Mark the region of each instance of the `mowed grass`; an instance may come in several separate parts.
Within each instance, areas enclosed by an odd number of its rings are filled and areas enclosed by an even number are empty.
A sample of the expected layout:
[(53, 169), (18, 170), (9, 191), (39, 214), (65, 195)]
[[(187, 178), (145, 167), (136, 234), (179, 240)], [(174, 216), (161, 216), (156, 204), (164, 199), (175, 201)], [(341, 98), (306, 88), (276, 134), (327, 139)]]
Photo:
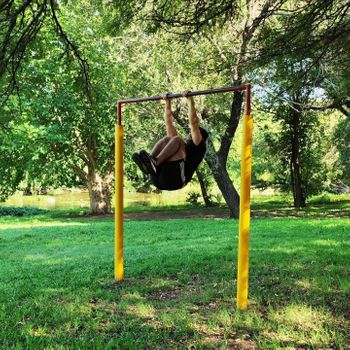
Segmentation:
[(238, 221), (226, 219), (149, 221), (125, 221), (125, 280), (116, 284), (113, 278), (113, 223), (112, 219), (70, 218), (55, 218), (46, 215), (32, 218), (1, 218), (0, 225), (0, 349), (7, 349), (243, 349), (347, 349), (350, 343), (349, 305), (350, 295), (350, 244), (349, 240), (350, 218), (265, 218), (252, 220), (251, 231), (249, 291), (249, 306), (246, 312), (236, 311), (236, 282)]

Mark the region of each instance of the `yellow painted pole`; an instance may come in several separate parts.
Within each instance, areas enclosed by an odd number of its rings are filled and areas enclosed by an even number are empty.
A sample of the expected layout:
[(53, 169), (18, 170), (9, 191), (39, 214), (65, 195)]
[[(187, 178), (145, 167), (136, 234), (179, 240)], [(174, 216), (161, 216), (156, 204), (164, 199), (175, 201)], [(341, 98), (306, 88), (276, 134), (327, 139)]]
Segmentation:
[(115, 136), (115, 231), (114, 254), (114, 274), (117, 281), (124, 279), (124, 265), (123, 242), (123, 177), (124, 173), (123, 168), (123, 139), (124, 133), (122, 125), (116, 125)]
[(252, 143), (253, 119), (251, 115), (245, 115), (243, 118), (243, 132), (242, 143), (241, 166), (240, 206), (239, 225), (238, 263), (237, 282), (237, 308), (244, 311), (247, 307), (248, 293), (249, 242), (250, 226), (250, 194), (251, 178), (252, 156)]

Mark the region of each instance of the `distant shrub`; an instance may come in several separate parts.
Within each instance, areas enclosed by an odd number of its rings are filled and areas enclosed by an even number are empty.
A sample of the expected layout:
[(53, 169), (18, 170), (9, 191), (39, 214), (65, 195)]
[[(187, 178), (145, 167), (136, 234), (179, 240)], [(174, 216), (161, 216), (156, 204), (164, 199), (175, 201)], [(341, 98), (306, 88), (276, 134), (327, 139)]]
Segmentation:
[(193, 205), (197, 205), (199, 204), (199, 200), (201, 196), (199, 193), (193, 192), (189, 192), (186, 198), (186, 202), (187, 202)]
[(332, 201), (331, 196), (327, 193), (323, 193), (323, 194), (316, 196), (313, 197), (310, 201), (310, 203), (316, 204), (320, 204), (329, 203)]
[(47, 212), (47, 210), (45, 210), (33, 207), (24, 207), (9, 206), (5, 207), (0, 207), (0, 217), (5, 216), (14, 216), (19, 217), (26, 216), (30, 216), (43, 214)]

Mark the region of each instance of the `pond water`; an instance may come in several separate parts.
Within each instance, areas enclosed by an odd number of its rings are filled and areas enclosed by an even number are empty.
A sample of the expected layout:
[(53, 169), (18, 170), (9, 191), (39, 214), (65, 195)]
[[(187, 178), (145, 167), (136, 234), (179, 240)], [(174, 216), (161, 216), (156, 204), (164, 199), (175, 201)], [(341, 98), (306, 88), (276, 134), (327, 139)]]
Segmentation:
[[(66, 209), (89, 208), (89, 197), (88, 192), (82, 191), (81, 192), (74, 191), (70, 192), (66, 192), (49, 195), (39, 195), (25, 196), (18, 194), (9, 197), (7, 201), (0, 204), (2, 206), (27, 206), (45, 209)], [(189, 190), (183, 189), (179, 191), (169, 192), (164, 192), (160, 194), (152, 193), (147, 193), (125, 192), (124, 197), (124, 207), (139, 205), (158, 206), (180, 204), (186, 203), (186, 196)]]

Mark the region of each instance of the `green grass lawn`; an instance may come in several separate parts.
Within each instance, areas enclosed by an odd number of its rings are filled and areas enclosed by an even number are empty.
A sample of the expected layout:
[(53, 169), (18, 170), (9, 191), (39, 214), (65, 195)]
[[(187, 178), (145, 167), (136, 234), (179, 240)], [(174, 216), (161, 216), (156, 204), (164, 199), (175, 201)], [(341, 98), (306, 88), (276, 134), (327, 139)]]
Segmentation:
[(350, 295), (350, 222), (349, 218), (260, 218), (252, 221), (250, 258), (249, 301), (248, 312), (238, 312), (235, 307), (237, 254), (237, 221), (227, 219), (148, 221), (125, 221), (125, 280), (116, 284), (113, 279), (113, 219), (65, 218), (47, 214), (36, 217), (0, 218), (0, 349), (211, 349), (347, 349), (350, 343), (349, 305)]

